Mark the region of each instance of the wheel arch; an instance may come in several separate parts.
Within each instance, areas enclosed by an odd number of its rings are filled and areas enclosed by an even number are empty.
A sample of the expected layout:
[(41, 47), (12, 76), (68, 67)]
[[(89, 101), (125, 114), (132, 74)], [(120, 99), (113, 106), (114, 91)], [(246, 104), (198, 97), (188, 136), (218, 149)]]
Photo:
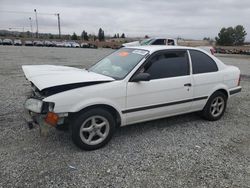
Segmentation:
[(230, 95), (229, 94), (227, 90), (225, 89), (219, 89), (215, 91), (211, 94), (214, 94), (216, 92), (222, 92), (224, 95), (225, 93), (225, 95), (227, 98), (228, 99)]
[(207, 100), (204, 106), (203, 105), (203, 110), (205, 108), (209, 100), (214, 93), (218, 92), (222, 92), (224, 95), (225, 93), (225, 95), (227, 98), (227, 100), (230, 96), (228, 90), (224, 87), (219, 87), (221, 88), (214, 89), (213, 92), (211, 92), (208, 96)]
[(73, 117), (80, 113), (83, 113), (91, 109), (100, 108), (104, 109), (110, 112), (113, 117), (114, 115), (115, 120), (117, 124), (117, 126), (121, 126), (122, 122), (122, 118), (121, 115), (116, 108), (110, 105), (106, 104), (95, 104), (87, 106), (86, 106), (80, 110), (76, 112), (70, 113), (70, 118), (75, 118)]
[(230, 96), (228, 90), (225, 88), (218, 88), (216, 89), (209, 95), (208, 100), (214, 93), (218, 92), (222, 92), (224, 95), (225, 93), (225, 95), (227, 98), (227, 100)]

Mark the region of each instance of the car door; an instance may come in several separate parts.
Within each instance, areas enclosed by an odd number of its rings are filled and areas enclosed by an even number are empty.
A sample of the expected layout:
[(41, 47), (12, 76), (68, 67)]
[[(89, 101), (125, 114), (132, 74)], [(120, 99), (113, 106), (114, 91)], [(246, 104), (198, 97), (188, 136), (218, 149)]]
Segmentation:
[(193, 102), (192, 109), (195, 110), (202, 110), (206, 103), (207, 99), (209, 95), (214, 89), (223, 79), (222, 74), (219, 74), (217, 65), (213, 59), (203, 52), (198, 50), (189, 50), (190, 55), (192, 64), (193, 87), (194, 91), (194, 97), (201, 100), (196, 100)]
[(122, 111), (126, 116), (127, 124), (130, 124), (143, 121), (164, 117), (189, 111), (192, 104), (193, 91), (192, 86), (192, 80), (190, 74), (190, 66), (188, 56), (186, 50), (166, 50), (151, 55), (148, 59), (137, 71), (134, 75), (138, 74), (142, 72), (150, 74), (152, 80), (148, 81), (132, 82), (133, 75), (127, 85), (126, 110)]

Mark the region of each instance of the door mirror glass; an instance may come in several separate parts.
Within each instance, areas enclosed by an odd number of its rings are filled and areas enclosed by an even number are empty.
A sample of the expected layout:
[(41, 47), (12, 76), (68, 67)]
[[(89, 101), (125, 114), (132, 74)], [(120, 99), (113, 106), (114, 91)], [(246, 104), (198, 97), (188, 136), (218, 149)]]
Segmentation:
[(149, 75), (151, 74), (145, 73), (140, 73), (136, 75), (131, 79), (131, 82), (136, 82), (145, 81), (149, 81), (151, 76)]

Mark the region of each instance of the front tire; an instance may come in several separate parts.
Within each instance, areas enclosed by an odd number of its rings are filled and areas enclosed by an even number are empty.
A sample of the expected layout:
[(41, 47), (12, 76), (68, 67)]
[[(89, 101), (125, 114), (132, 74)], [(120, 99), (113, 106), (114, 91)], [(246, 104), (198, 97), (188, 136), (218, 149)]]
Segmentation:
[(223, 115), (225, 111), (227, 104), (227, 96), (223, 93), (219, 91), (218, 91), (211, 95), (211, 96), (207, 102), (207, 103), (203, 110), (202, 111), (202, 115), (204, 119), (211, 121), (215, 121), (220, 119)]
[(77, 116), (72, 126), (72, 139), (75, 145), (84, 150), (94, 150), (102, 147), (110, 141), (115, 130), (115, 120), (111, 113), (108, 111), (104, 109), (100, 108), (95, 108), (97, 109), (92, 109), (83, 112)]

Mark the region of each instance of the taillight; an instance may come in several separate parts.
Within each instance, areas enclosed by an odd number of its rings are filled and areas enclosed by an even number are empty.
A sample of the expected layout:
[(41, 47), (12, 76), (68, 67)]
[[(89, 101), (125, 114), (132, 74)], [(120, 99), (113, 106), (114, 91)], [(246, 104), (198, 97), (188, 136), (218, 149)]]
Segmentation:
[(238, 81), (238, 86), (240, 86), (241, 76), (240, 74)]
[(212, 47), (211, 49), (210, 47), (210, 51), (213, 56), (215, 52), (215, 49)]

